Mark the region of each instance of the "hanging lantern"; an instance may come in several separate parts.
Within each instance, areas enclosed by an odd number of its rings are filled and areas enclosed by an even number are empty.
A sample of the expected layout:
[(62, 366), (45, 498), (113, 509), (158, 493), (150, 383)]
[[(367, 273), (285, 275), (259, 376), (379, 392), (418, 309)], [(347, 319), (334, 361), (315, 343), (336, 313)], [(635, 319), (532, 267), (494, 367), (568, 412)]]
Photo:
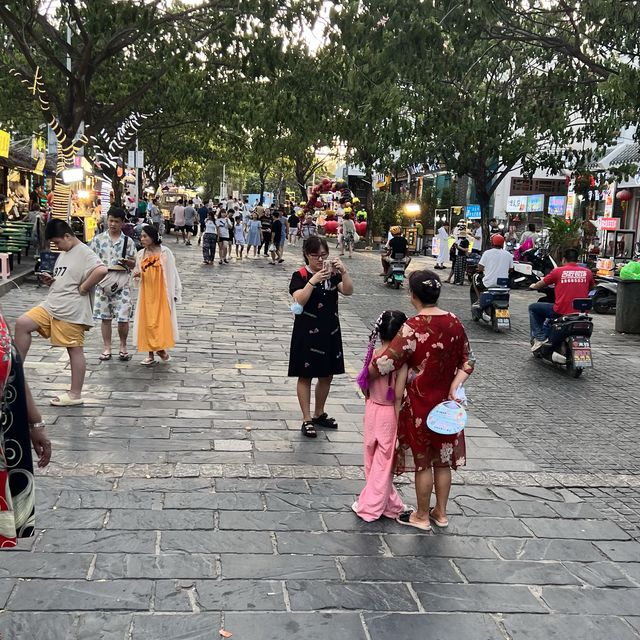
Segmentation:
[(616, 195), (616, 199), (617, 199), (622, 202), (627, 202), (631, 200), (633, 196), (632, 192), (626, 189), (617, 192)]

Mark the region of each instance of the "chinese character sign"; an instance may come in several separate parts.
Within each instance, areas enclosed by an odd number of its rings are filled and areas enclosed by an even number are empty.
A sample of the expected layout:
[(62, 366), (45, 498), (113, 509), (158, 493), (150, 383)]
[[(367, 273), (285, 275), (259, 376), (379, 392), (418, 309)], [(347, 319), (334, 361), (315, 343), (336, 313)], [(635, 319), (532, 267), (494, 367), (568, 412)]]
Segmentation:
[(510, 196), (507, 201), (506, 211), (509, 213), (525, 213), (527, 210), (527, 196)]
[(480, 205), (476, 204), (470, 204), (465, 207), (466, 211), (466, 219), (481, 219), (481, 210)]

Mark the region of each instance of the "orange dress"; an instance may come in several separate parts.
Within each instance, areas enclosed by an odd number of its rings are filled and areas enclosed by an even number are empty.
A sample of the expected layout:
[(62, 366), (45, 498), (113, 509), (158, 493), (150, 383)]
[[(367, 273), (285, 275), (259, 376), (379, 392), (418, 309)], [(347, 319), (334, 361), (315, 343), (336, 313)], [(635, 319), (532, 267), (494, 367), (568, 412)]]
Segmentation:
[(144, 257), (140, 266), (141, 279), (138, 314), (138, 334), (137, 338), (138, 352), (152, 352), (170, 349), (175, 346), (171, 314), (160, 256), (160, 254)]

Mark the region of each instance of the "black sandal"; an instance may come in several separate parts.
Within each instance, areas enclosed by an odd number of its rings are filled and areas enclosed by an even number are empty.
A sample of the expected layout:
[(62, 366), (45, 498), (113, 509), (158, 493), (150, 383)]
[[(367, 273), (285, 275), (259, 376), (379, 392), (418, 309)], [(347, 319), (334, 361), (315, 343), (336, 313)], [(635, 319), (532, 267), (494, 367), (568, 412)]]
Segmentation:
[(313, 418), (313, 423), (317, 426), (322, 428), (333, 429), (338, 429), (338, 424), (334, 419), (329, 417), (326, 412), (320, 415), (320, 416)]
[(301, 430), (302, 434), (307, 437), (312, 438), (317, 438), (317, 433), (315, 429), (314, 423), (310, 421), (306, 421), (302, 423)]

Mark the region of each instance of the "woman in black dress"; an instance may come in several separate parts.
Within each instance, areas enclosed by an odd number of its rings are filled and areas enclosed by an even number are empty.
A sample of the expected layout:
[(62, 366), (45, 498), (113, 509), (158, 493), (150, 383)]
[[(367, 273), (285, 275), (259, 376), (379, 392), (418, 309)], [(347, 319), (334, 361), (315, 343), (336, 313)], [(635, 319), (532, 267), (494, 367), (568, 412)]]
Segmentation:
[[(288, 376), (298, 378), (297, 395), (303, 415), (302, 432), (306, 437), (317, 437), (316, 427), (337, 428), (339, 424), (324, 411), (333, 376), (345, 373), (341, 334), (338, 312), (338, 293), (349, 297), (353, 292), (353, 283), (340, 259), (329, 259), (329, 249), (325, 237), (311, 236), (304, 241), (303, 252), (306, 265), (292, 275), (290, 286), (290, 292), (297, 307), (291, 342)], [(315, 412), (311, 414), (311, 383), (313, 378), (317, 378), (315, 393)]]

